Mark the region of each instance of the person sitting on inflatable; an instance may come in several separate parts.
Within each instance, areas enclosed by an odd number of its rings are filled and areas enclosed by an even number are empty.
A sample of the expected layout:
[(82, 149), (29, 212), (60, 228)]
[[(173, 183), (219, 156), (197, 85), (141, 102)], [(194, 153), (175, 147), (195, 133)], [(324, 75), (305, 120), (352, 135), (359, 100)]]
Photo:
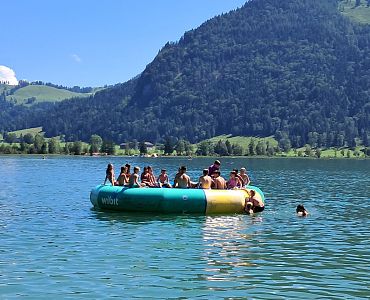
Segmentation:
[(264, 203), (260, 200), (255, 197), (255, 193), (256, 194), (254, 190), (251, 190), (249, 193), (250, 197), (245, 199), (246, 201), (245, 207), (244, 209), (247, 214), (251, 214), (259, 212), (262, 212), (264, 209)]
[(187, 169), (186, 166), (181, 166), (178, 173), (175, 178), (175, 182), (174, 187), (177, 188), (191, 188), (192, 186), (192, 184), (190, 178), (186, 173)]
[(212, 178), (209, 176), (208, 169), (204, 169), (203, 171), (203, 175), (201, 176), (200, 177), (197, 184), (197, 187), (203, 189), (211, 189), (213, 182)]
[(242, 184), (237, 176), (236, 177), (237, 173), (235, 171), (231, 171), (230, 173), (230, 177), (228, 181), (227, 182), (227, 188), (230, 189), (237, 189), (243, 186), (242, 185)]
[(240, 175), (238, 172), (239, 172), (239, 170), (234, 168), (233, 171), (235, 172), (235, 176), (238, 180), (239, 178), (240, 186), (237, 186), (241, 188), (245, 186), (244, 180)]
[(116, 185), (120, 186), (124, 186), (128, 184), (128, 179), (126, 175), (127, 169), (126, 165), (121, 167), (121, 172), (118, 177), (116, 183)]
[(172, 188), (172, 186), (169, 181), (169, 178), (166, 172), (166, 169), (162, 169), (161, 172), (161, 173), (158, 177), (157, 181), (160, 188), (161, 187)]
[(246, 171), (246, 168), (244, 167), (243, 166), (240, 170), (240, 175), (242, 178), (244, 182), (244, 186), (246, 186), (250, 184), (250, 179)]
[(222, 176), (221, 178), (220, 170), (215, 170), (212, 175), (213, 175), (213, 179), (214, 183), (213, 189), (226, 189), (227, 187), (226, 181)]
[(138, 173), (140, 172), (140, 168), (138, 167), (134, 167), (134, 172), (135, 173), (131, 174), (129, 181), (129, 185), (127, 185), (131, 188), (138, 188), (143, 187), (146, 185), (142, 183), (139, 183), (139, 177)]
[(104, 181), (104, 185), (105, 185), (107, 180), (111, 182), (112, 186), (116, 185), (115, 184), (115, 178), (113, 164), (108, 164), (106, 171), (106, 176)]
[(146, 183), (147, 186), (152, 187), (158, 187), (158, 186), (155, 175), (153, 174), (153, 170), (151, 166), (148, 166), (147, 169), (148, 173), (148, 177), (147, 175), (148, 181)]

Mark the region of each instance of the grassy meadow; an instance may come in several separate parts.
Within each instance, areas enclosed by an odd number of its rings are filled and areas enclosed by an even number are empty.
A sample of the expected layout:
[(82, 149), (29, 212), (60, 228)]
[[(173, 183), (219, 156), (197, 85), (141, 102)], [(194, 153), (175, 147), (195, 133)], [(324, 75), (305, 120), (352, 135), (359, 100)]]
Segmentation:
[[(41, 85), (30, 85), (16, 90), (13, 95), (8, 95), (7, 98), (8, 101), (16, 101), (16, 104), (33, 104), (41, 102), (56, 102), (75, 97), (87, 97), (92, 94), (86, 93), (78, 93), (72, 92), (67, 90), (59, 89), (53, 87)], [(31, 103), (28, 103), (28, 99), (35, 98), (35, 101)]]
[(366, 24), (370, 24), (370, 7), (367, 6), (367, 0), (361, 0), (361, 5), (355, 8), (355, 4), (356, 0), (343, 0), (339, 2), (339, 9), (342, 14), (360, 23)]

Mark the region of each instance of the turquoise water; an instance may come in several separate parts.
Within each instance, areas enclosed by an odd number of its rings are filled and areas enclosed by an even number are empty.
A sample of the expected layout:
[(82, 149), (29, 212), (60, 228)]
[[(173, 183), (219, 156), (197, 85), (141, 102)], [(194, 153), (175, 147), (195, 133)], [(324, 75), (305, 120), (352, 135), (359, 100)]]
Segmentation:
[[(287, 299), (351, 299), (370, 298), (370, 161), (350, 160), (258, 159), (222, 159), (222, 170), (245, 166), (249, 169), (253, 184), (259, 186), (265, 193), (267, 206), (264, 212), (256, 216), (238, 215), (219, 216), (181, 215), (169, 216), (99, 212), (93, 210), (89, 198), (90, 189), (103, 181), (107, 162), (113, 162), (118, 173), (118, 166), (127, 162), (141, 166), (151, 164), (157, 170), (164, 165), (172, 176), (179, 165), (186, 164), (193, 179), (200, 175), (200, 170), (212, 163), (212, 159), (168, 159), (68, 157), (47, 157), (0, 157), (0, 299), (45, 299), (108, 298), (133, 299), (154, 298), (183, 299), (187, 298), (208, 299)], [(311, 215), (306, 218), (295, 217), (295, 206), (303, 202)]]

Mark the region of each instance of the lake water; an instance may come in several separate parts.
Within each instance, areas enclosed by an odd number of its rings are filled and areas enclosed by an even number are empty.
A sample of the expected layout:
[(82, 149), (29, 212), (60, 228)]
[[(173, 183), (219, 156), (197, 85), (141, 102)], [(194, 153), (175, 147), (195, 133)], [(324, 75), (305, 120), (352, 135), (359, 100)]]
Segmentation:
[[(351, 299), (370, 298), (370, 160), (255, 159), (222, 158), (222, 170), (227, 171), (234, 167), (246, 166), (252, 178), (252, 182), (264, 191), (266, 198), (266, 210), (254, 216), (240, 215), (212, 216), (190, 215), (151, 215), (101, 212), (93, 210), (89, 198), (90, 189), (104, 180), (106, 164), (113, 161), (117, 173), (120, 165), (127, 162), (141, 166), (152, 164), (155, 171), (164, 166), (172, 176), (180, 164), (186, 164), (194, 179), (213, 162), (213, 158), (191, 159), (166, 158), (150, 159), (139, 158), (49, 157), (44, 160), (39, 157), (26, 157), (2, 156), (0, 162), (0, 299), (69, 299), (84, 298), (95, 299), (115, 297), (121, 299), (165, 298), (172, 299), (196, 298), (201, 299), (284, 299), (288, 298), (301, 299)], [(295, 215), (295, 206), (302, 202), (310, 212), (310, 217), (300, 218)]]

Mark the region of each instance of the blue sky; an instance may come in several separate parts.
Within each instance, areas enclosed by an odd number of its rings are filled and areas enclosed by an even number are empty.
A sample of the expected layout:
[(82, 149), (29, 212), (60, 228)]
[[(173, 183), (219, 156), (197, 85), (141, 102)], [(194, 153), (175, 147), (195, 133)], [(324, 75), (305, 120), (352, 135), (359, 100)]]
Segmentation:
[(0, 56), (0, 64), (9, 67), (14, 70), (18, 79), (39, 80), (65, 85), (98, 86), (123, 82), (137, 75), (150, 63), (158, 52), (167, 41), (177, 41), (187, 31), (197, 27), (210, 18), (243, 5), (246, 0), (108, 0), (104, 1), (92, 0), (35, 0), (29, 1), (13, 0), (1, 2), (1, 14), (2, 34)]

